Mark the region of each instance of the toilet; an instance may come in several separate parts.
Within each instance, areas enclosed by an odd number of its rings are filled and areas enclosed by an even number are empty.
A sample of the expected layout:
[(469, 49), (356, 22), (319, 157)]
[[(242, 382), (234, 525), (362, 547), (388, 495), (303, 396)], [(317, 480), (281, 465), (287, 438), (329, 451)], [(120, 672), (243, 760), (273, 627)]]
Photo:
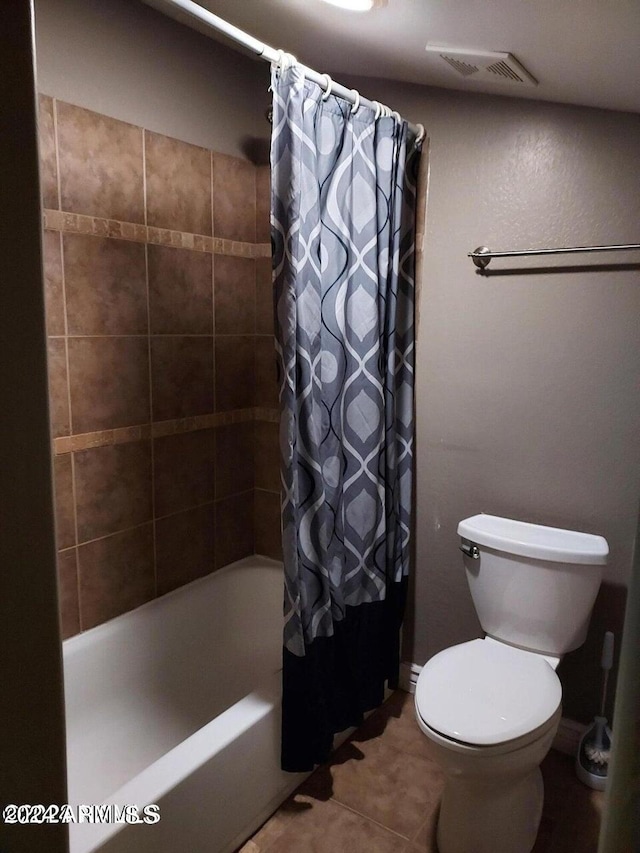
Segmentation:
[(535, 843), (543, 805), (543, 783), (539, 765), (551, 747), (561, 716), (561, 684), (555, 671), (562, 656), (583, 644), (609, 550), (604, 537), (481, 514), (461, 521), (458, 527), (465, 568), (474, 605), (486, 636), (445, 649), (430, 659), (422, 669), (416, 685), (415, 706), (418, 725), (430, 741), (433, 756), (444, 772), (445, 782), (438, 819), (437, 836), (439, 853), (530, 853)]

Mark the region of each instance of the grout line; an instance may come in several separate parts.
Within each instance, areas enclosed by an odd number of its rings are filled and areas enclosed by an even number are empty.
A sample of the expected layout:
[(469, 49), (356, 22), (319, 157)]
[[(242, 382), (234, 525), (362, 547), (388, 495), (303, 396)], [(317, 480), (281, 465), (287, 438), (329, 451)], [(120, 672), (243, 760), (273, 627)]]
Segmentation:
[[(157, 516), (155, 520), (158, 521), (162, 521), (196, 510), (211, 506), (215, 506), (219, 501), (215, 499), (214, 500), (210, 500), (162, 515)], [(237, 493), (237, 495), (243, 494), (245, 492)]]
[[(254, 337), (255, 335), (250, 332), (244, 332), (240, 333), (227, 333), (215, 335), (208, 333), (154, 333), (150, 335), (142, 333), (132, 334), (72, 334), (68, 337), (85, 339), (88, 338), (144, 338), (148, 337), (171, 338), (198, 338), (225, 337)], [(261, 337), (273, 337), (269, 335), (261, 335)], [(63, 337), (62, 335), (48, 337)]]
[[(146, 228), (148, 224), (147, 201), (147, 189), (146, 166), (146, 132), (144, 128), (141, 128), (142, 138), (142, 154), (143, 176), (143, 208), (144, 224)], [(148, 238), (148, 231), (147, 236)]]
[[(218, 365), (216, 355), (216, 308), (215, 304), (216, 290), (215, 278), (216, 274), (216, 266), (215, 253), (211, 254), (211, 283), (212, 309), (211, 326), (213, 335), (212, 342), (212, 359), (213, 411), (217, 412), (217, 402), (216, 385)], [(210, 149), (210, 187), (211, 209), (211, 232), (214, 248), (216, 234), (214, 220), (215, 215), (214, 206), (214, 154)], [(213, 453), (214, 467), (213, 484), (214, 502), (218, 497), (218, 478), (217, 453), (218, 441), (217, 430), (213, 432)], [(218, 556), (218, 540), (216, 519), (217, 513), (214, 508), (213, 528), (213, 565), (215, 570), (217, 566)]]
[[(149, 395), (149, 418), (151, 427), (150, 444), (151, 479), (150, 485), (151, 491), (152, 541), (153, 555), (154, 597), (158, 596), (157, 548), (156, 536), (155, 487), (155, 443), (153, 435), (153, 405), (152, 354), (151, 347), (152, 337), (150, 333), (151, 324), (150, 317), (150, 293), (149, 278), (148, 245), (144, 245), (145, 263), (146, 298), (147, 320), (149, 332), (147, 339)], [(145, 221), (146, 219), (146, 192), (145, 194)]]
[(61, 183), (58, 133), (57, 102), (57, 98), (52, 98), (53, 129), (54, 131), (54, 141), (56, 165), (56, 176), (58, 204), (58, 209), (62, 210), (61, 193)]
[(112, 334), (73, 334), (68, 336), (69, 338), (78, 339), (102, 339), (106, 338), (110, 339), (115, 338), (147, 338), (148, 334), (120, 334), (116, 335)]
[(211, 232), (212, 240), (216, 236), (215, 232), (214, 221), (214, 152), (209, 148), (210, 160), (210, 180), (211, 202), (210, 206), (211, 210)]
[[(209, 338), (213, 337), (230, 338), (236, 338), (240, 337), (249, 338), (259, 337), (264, 338), (271, 338), (274, 336), (267, 334), (256, 335), (251, 332), (230, 333), (219, 333), (215, 335), (210, 334), (174, 333), (162, 333), (152, 334), (151, 337), (168, 338)], [(67, 335), (70, 338), (78, 339), (109, 338), (145, 338), (151, 336), (143, 333), (131, 334), (74, 334)], [(65, 337), (62, 335), (50, 335), (51, 338), (60, 338)]]
[[(67, 394), (67, 402), (70, 434), (73, 434), (73, 417), (71, 399), (71, 384), (66, 286), (66, 270), (63, 234), (60, 230), (59, 237), (64, 333), (64, 341)], [(83, 621), (81, 601), (80, 566), (80, 555), (77, 547), (79, 538), (78, 529), (77, 494), (76, 482), (75, 461), (72, 453), (70, 462), (71, 472), (72, 507), (74, 534), (76, 588), (78, 621), (79, 630), (83, 631)], [(54, 130), (54, 143), (55, 147), (58, 209), (62, 210), (60, 162), (58, 128), (57, 99), (53, 98), (52, 103)]]
[(154, 521), (161, 521), (202, 508), (219, 504), (229, 499), (234, 499), (251, 495), (254, 489), (245, 489), (245, 490), (191, 506), (155, 518), (150, 518), (143, 522), (127, 527), (96, 537), (77, 543), (77, 546), (72, 546), (64, 550), (71, 550), (71, 547), (79, 548), (97, 542), (102, 541), (115, 536), (145, 527), (150, 524), (154, 525)]
[(151, 518), (143, 522), (124, 528), (87, 540), (78, 543), (77, 547), (79, 548), (119, 535), (148, 526), (149, 524), (153, 525), (153, 519)]
[(150, 310), (150, 292), (148, 248), (149, 244), (148, 219), (148, 195), (146, 157), (146, 130), (141, 127), (142, 139), (143, 191), (143, 214), (147, 240), (144, 245), (146, 296), (147, 320), (147, 341), (149, 394), (150, 450), (151, 477), (150, 479), (153, 563), (154, 597), (158, 596), (157, 544), (156, 537), (156, 506), (155, 483), (155, 443), (153, 433), (153, 411), (152, 350), (151, 346), (152, 338), (152, 332)]
[[(368, 815), (364, 814), (356, 809), (338, 800), (334, 796), (330, 797), (330, 801), (337, 805), (375, 825), (394, 835), (406, 843), (411, 843), (411, 837), (403, 835), (397, 831), (376, 820)], [(421, 828), (423, 824), (421, 822), (420, 827)]]
[(80, 560), (78, 548), (79, 539), (78, 526), (77, 497), (76, 480), (75, 463), (74, 454), (71, 454), (70, 464), (71, 468), (72, 492), (73, 514), (74, 532), (76, 556), (76, 582), (78, 609), (78, 617), (80, 630), (83, 631), (83, 623), (81, 602), (80, 579)]

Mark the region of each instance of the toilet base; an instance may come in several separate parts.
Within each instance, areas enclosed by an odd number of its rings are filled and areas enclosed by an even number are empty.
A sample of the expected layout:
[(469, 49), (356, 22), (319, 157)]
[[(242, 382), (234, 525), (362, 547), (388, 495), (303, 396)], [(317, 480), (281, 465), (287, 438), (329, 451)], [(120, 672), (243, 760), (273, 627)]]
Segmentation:
[(542, 812), (544, 787), (540, 770), (537, 766), (525, 776), (517, 780), (512, 778), (504, 779), (502, 785), (485, 780), (485, 784), (466, 784), (459, 778), (446, 779), (441, 804), (437, 831), (438, 853), (530, 853), (535, 844)]

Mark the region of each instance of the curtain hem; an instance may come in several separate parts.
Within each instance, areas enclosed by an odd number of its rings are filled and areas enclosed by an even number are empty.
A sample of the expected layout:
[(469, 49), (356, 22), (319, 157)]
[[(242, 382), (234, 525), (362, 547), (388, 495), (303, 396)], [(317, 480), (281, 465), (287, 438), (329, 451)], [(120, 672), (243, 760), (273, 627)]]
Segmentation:
[(400, 656), (400, 631), (406, 598), (407, 582), (405, 577), (401, 582), (388, 584), (386, 600), (347, 607), (346, 618), (334, 624), (334, 634), (330, 637), (318, 637), (306, 647), (304, 656), (297, 656), (283, 648), (282, 756), (281, 762), (282, 769), (289, 772), (305, 772), (326, 761), (332, 751), (334, 734), (362, 724), (365, 713), (379, 706), (384, 700), (385, 683), (393, 690), (398, 686)]

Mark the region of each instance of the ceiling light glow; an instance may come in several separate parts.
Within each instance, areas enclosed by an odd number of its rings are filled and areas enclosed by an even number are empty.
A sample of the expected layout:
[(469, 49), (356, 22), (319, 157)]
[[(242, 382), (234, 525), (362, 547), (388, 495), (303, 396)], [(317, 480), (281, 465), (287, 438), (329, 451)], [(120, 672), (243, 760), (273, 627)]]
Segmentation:
[(362, 12), (370, 11), (375, 7), (386, 5), (386, 0), (324, 0), (322, 1), (346, 10)]

